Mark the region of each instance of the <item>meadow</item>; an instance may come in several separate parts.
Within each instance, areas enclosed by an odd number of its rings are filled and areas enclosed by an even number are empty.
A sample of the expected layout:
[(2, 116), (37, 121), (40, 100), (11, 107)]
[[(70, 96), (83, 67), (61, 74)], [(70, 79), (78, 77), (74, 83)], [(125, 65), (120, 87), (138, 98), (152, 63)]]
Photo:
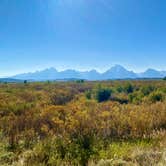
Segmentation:
[(99, 81), (95, 81), (91, 82), (82, 80), (68, 82), (40, 82), (30, 83), (26, 81), (23, 83), (0, 83), (0, 165), (5, 166), (97, 166), (160, 166), (166, 166), (166, 80), (135, 80)]

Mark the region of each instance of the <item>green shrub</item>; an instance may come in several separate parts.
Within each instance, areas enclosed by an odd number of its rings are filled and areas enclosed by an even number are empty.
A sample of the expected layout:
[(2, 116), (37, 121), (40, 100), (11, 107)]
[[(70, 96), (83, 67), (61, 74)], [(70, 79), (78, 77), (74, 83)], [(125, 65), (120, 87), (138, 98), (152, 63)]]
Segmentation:
[(143, 98), (143, 94), (138, 91), (139, 92), (136, 92), (129, 94), (129, 101), (132, 103), (136, 104), (140, 104), (142, 102)]
[(99, 102), (103, 102), (108, 100), (111, 96), (111, 89), (107, 88), (99, 88), (98, 90), (97, 88), (96, 95), (96, 100)]
[(132, 84), (131, 83), (127, 83), (124, 87), (124, 91), (129, 94), (130, 92), (131, 94), (134, 90), (134, 88)]
[(79, 80), (76, 80), (76, 83), (84, 83), (86, 81), (82, 79)]
[(145, 96), (150, 94), (150, 93), (154, 91), (155, 88), (153, 86), (149, 85), (147, 86), (143, 86), (141, 89), (141, 91)]
[(154, 103), (154, 102), (163, 101), (164, 99), (164, 93), (159, 91), (156, 91), (152, 93), (149, 95), (149, 100)]
[(76, 138), (69, 141), (64, 140), (60, 138), (56, 139), (53, 139), (45, 140), (37, 144), (33, 150), (25, 154), (24, 157), (25, 162), (30, 165), (33, 163), (37, 164), (35, 165), (40, 165), (40, 164), (53, 166), (56, 165), (69, 165), (66, 163), (70, 163), (70, 165), (75, 165), (86, 166), (91, 156), (95, 155), (97, 153), (94, 147), (94, 141), (92, 137), (90, 136), (82, 136)]
[(122, 86), (118, 86), (116, 89), (117, 92), (120, 93), (124, 91), (123, 87)]
[(0, 164), (5, 163), (6, 164), (10, 164), (14, 161), (16, 157), (14, 153), (12, 152), (7, 152), (1, 155), (0, 156)]
[(88, 100), (89, 98), (89, 101), (92, 97), (92, 93), (89, 89), (88, 91), (86, 91), (85, 95)]

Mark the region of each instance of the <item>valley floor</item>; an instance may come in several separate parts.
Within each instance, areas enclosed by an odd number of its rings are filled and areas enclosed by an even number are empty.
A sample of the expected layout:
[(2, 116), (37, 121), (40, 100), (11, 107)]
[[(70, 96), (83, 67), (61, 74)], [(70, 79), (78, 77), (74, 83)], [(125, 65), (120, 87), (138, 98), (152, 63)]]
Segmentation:
[(0, 165), (3, 166), (97, 166), (166, 166), (166, 81), (162, 80), (126, 81), (106, 81), (88, 82), (81, 80), (69, 82), (42, 82), (30, 83), (26, 82), (22, 83), (0, 83)]

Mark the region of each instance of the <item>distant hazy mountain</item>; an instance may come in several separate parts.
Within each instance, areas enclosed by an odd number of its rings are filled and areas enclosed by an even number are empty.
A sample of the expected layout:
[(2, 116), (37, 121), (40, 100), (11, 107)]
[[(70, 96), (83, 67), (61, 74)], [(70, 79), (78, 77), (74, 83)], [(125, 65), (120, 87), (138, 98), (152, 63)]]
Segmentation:
[(161, 71), (162, 76), (166, 77), (166, 71)]
[(147, 78), (160, 78), (164, 77), (165, 73), (164, 75), (164, 72), (159, 71), (152, 69), (147, 69), (146, 71), (140, 74), (140, 77)]
[(79, 79), (96, 80), (102, 79), (101, 78), (101, 74), (99, 73), (95, 70), (88, 71), (82, 72), (74, 70), (69, 69), (69, 70), (62, 71), (58, 72), (56, 69), (52, 68), (44, 70), (40, 71), (38, 71), (33, 73), (29, 73), (19, 74), (12, 77), (12, 78), (16, 79), (29, 80), (37, 80), (41, 81), (48, 80), (55, 80), (70, 79), (74, 79), (72, 78)]
[(11, 83), (15, 83), (20, 82), (20, 83), (24, 81), (22, 80), (10, 78), (0, 78), (0, 83), (5, 83), (6, 82)]
[(127, 70), (123, 67), (119, 65), (116, 65), (114, 66), (110, 69), (104, 73), (102, 75), (103, 78), (106, 79), (118, 79), (133, 78), (137, 78), (137, 74), (132, 71), (129, 71)]
[(142, 73), (135, 73), (126, 69), (122, 66), (118, 65), (115, 65), (104, 73), (100, 73), (95, 70), (80, 72), (82, 71), (72, 70), (70, 69), (63, 71), (58, 72), (55, 68), (51, 68), (40, 71), (33, 72), (29, 73), (19, 74), (15, 76), (12, 77), (13, 79), (26, 80), (42, 81), (49, 80), (56, 80), (61, 79), (59, 80), (66, 79), (78, 79), (97, 80), (118, 79), (125, 79), (144, 78), (161, 78), (165, 76), (166, 76), (166, 71), (158, 71), (153, 69), (149, 69)]
[(27, 73), (19, 74), (15, 76), (14, 76), (11, 78), (26, 80), (40, 80), (38, 81), (45, 80), (50, 80), (55, 79), (58, 75), (59, 73), (56, 69), (52, 68), (48, 68), (50, 69), (41, 70), (43, 71), (38, 71), (31, 73), (33, 72)]
[(100, 80), (101, 79), (101, 75), (103, 74), (101, 74), (95, 70), (90, 70), (92, 71), (87, 71), (79, 73), (81, 74), (81, 78), (83, 78), (89, 80)]

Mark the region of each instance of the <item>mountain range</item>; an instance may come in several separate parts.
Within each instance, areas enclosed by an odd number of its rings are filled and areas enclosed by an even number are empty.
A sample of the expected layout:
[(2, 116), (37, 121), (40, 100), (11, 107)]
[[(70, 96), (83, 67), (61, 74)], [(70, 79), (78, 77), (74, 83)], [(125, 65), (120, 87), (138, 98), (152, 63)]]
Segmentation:
[(136, 73), (132, 71), (127, 70), (127, 69), (120, 65), (115, 65), (108, 70), (103, 73), (99, 73), (99, 72), (95, 70), (85, 71), (84, 72), (70, 69), (62, 71), (58, 71), (54, 68), (45, 69), (45, 70), (27, 73), (19, 74), (12, 77), (10, 77), (10, 79), (29, 80), (39, 81), (54, 80), (74, 79), (78, 79), (95, 80), (99, 80), (118, 79), (127, 79), (146, 78), (162, 78), (166, 76), (166, 71), (160, 71), (153, 69), (148, 69), (144, 72), (140, 73)]

